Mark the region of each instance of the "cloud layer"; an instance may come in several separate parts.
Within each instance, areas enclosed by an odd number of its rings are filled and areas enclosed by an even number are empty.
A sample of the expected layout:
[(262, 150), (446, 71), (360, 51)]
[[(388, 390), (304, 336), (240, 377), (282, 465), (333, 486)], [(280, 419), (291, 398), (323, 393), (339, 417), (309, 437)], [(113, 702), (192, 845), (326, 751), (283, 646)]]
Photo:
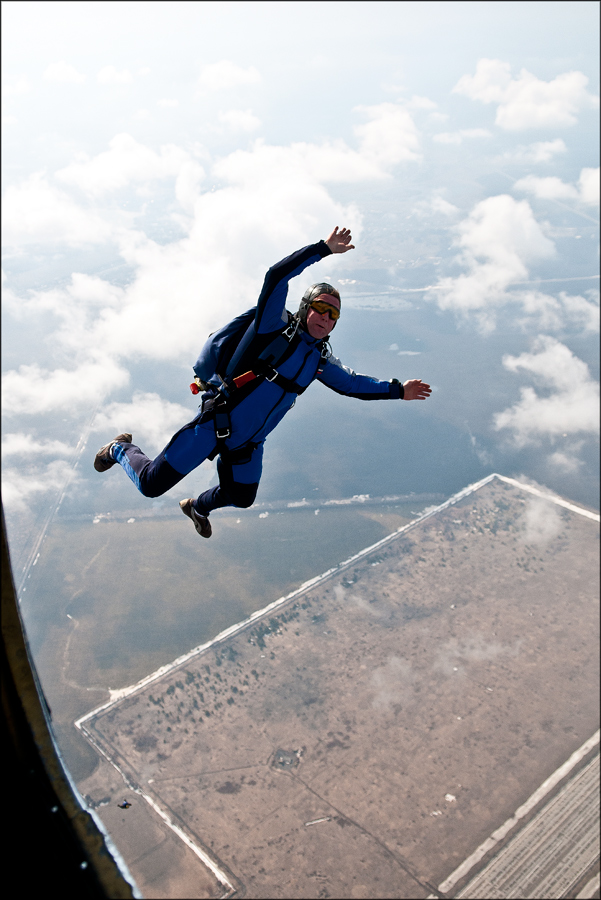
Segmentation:
[[(28, 358), (3, 376), (4, 413), (13, 433), (6, 433), (4, 454), (17, 465), (33, 446), (45, 462), (55, 457), (46, 480), (33, 476), (31, 491), (41, 492), (57, 482), (67, 455), (63, 441), (52, 441), (22, 421), (28, 416), (85, 416), (90, 395), (104, 404), (95, 426), (104, 433), (132, 429), (148, 447), (157, 450), (190, 413), (148, 392), (129, 393), (131, 365), (165, 361), (188, 366), (208, 333), (247, 306), (258, 293), (266, 267), (294, 248), (324, 236), (333, 224), (350, 225), (359, 240), (371, 185), (378, 206), (387, 193), (396, 198), (424, 184), (410, 177), (427, 170), (434, 158), (459, 156), (466, 145), (481, 168), (465, 178), (464, 193), (443, 168), (431, 170), (426, 191), (409, 212), (425, 230), (436, 217), (438, 236), (414, 234), (415, 244), (441, 241), (414, 254), (442, 268), (422, 284), (434, 284), (425, 298), (487, 332), (494, 329), (500, 312), (511, 307), (511, 325), (545, 335), (571, 326), (590, 333), (598, 327), (598, 307), (592, 295), (548, 294), (528, 282), (563, 249), (558, 233), (536, 218), (539, 199), (560, 200), (589, 220), (599, 192), (599, 169), (569, 165), (574, 150), (552, 132), (543, 139), (506, 149), (515, 133), (532, 129), (568, 129), (596, 102), (581, 71), (564, 72), (545, 82), (523, 68), (516, 76), (503, 60), (483, 59), (455, 85), (454, 92), (477, 101), (469, 118), (456, 121), (435, 100), (407, 91), (411, 99), (382, 102), (382, 97), (406, 95), (393, 73), (382, 88), (361, 91), (345, 102), (345, 84), (338, 81), (338, 95), (327, 98), (348, 116), (344, 129), (333, 115), (322, 129), (289, 128), (290, 140), (273, 138), (279, 127), (267, 98), (270, 77), (267, 64), (241, 65), (217, 52), (192, 70), (184, 90), (177, 79), (159, 81), (142, 59), (104, 55), (87, 66), (59, 49), (38, 68), (37, 81), (14, 72), (2, 90), (18, 115), (36, 92), (65, 102), (82, 84), (118, 112), (118, 128), (95, 138), (65, 140), (33, 171), (14, 165), (14, 171), (29, 173), (7, 182), (3, 199), (3, 234), (10, 254), (60, 254), (76, 247), (84, 272), (71, 271), (53, 286), (18, 293), (10, 281), (5, 291), (5, 312), (22, 326), (40, 321), (49, 329), (39, 357)], [(554, 438), (553, 413), (576, 446), (592, 433), (589, 407), (596, 397), (593, 381), (573, 354), (570, 389), (552, 381), (543, 363), (571, 352), (552, 337), (540, 337), (530, 353), (504, 359), (505, 368), (536, 385), (522, 388), (520, 399), (497, 416), (494, 426), (520, 446)], [(373, 260), (360, 263), (393, 273), (402, 211), (391, 198), (384, 215), (367, 227)], [(481, 162), (496, 144), (494, 166), (502, 159), (524, 167), (510, 194), (487, 195)], [(120, 259), (129, 276), (116, 283), (85, 268), (96, 247)], [(327, 55), (312, 54), (305, 62), (322, 80), (334, 73)], [(321, 270), (334, 278), (341, 260), (329, 258)], [(559, 467), (568, 457), (565, 444), (552, 448)], [(496, 106), (495, 128), (480, 103)], [(18, 496), (33, 496), (21, 480)], [(196, 121), (180, 128), (192, 109)], [(451, 242), (454, 262), (443, 255)], [(418, 355), (416, 350), (400, 349), (401, 355)], [(180, 119), (177, 139), (171, 126)]]
[(500, 60), (483, 58), (479, 60), (474, 75), (464, 75), (452, 90), (484, 103), (497, 103), (495, 123), (502, 129), (516, 131), (537, 128), (565, 128), (576, 124), (579, 110), (589, 108), (598, 108), (600, 99), (585, 90), (589, 79), (580, 71), (565, 72), (548, 82), (539, 79), (524, 68), (516, 78), (511, 77), (511, 65)]
[[(169, 143), (155, 151), (123, 131), (108, 142), (108, 148), (95, 155), (81, 153), (52, 177), (43, 171), (6, 190), (3, 207), (5, 240), (16, 246), (32, 241), (78, 245), (111, 241), (134, 274), (130, 282), (122, 288), (100, 277), (74, 272), (68, 285), (19, 297), (9, 288), (6, 292), (7, 307), (19, 318), (49, 313), (56, 323), (53, 335), (55, 365), (49, 372), (35, 362), (7, 372), (3, 378), (4, 414), (10, 417), (86, 408), (88, 397), (106, 398), (129, 383), (129, 360), (192, 360), (209, 332), (248, 305), (248, 297), (257, 296), (266, 267), (293, 247), (309, 243), (338, 223), (348, 225), (358, 236), (362, 222), (357, 210), (334, 201), (326, 186), (329, 181), (358, 181), (387, 179), (392, 167), (419, 159), (419, 136), (409, 111), (398, 104), (387, 103), (361, 109), (358, 114), (367, 121), (357, 126), (358, 150), (340, 141), (276, 146), (257, 139), (249, 150), (238, 150), (210, 162), (211, 177), (221, 182), (219, 190), (203, 191), (206, 170), (189, 151)], [(173, 215), (182, 237), (160, 245), (134, 226), (136, 213), (113, 212), (111, 196), (119, 191), (145, 191), (160, 179), (173, 187)], [(167, 412), (156, 398), (136, 396), (129, 410), (112, 409), (106, 426), (127, 414), (156, 447), (189, 413), (179, 406)], [(204, 70), (201, 83), (216, 90), (238, 83), (256, 83), (254, 71), (221, 65)], [(224, 124), (255, 128), (249, 112), (221, 116)], [(157, 421), (156, 429), (143, 428), (143, 418)], [(328, 267), (335, 270), (338, 260), (331, 260)], [(149, 409), (140, 419), (139, 409)]]

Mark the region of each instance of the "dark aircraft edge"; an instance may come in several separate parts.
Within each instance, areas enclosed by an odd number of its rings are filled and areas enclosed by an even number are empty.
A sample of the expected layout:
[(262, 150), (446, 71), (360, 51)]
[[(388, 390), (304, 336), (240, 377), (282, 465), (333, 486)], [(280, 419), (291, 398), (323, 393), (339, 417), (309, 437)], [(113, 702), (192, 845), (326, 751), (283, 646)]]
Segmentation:
[(6, 875), (12, 868), (21, 893), (26, 896), (45, 896), (54, 885), (62, 898), (138, 898), (142, 896), (111, 842), (80, 798), (58, 750), (51, 723), (51, 714), (39, 681), (23, 627), (13, 577), (2, 509), (1, 513), (2, 593), (1, 601), (2, 631), (1, 675), (2, 687), (1, 739), (3, 750), (3, 769), (2, 790), (7, 828), (4, 840)]

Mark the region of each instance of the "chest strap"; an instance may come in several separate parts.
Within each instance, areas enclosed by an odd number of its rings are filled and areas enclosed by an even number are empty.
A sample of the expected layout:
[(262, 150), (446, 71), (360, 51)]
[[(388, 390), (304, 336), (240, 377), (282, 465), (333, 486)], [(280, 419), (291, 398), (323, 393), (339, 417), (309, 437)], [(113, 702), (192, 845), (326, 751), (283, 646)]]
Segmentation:
[[(305, 391), (309, 385), (302, 386), (280, 374), (271, 362), (260, 356), (253, 365), (253, 369), (246, 372), (231, 380), (226, 386), (228, 393), (233, 389), (241, 388), (259, 377), (275, 384), (287, 392), (299, 395)], [(316, 375), (320, 375), (327, 360), (331, 354), (329, 347), (325, 341), (321, 347), (320, 358)]]
[(242, 387), (256, 379), (273, 383), (287, 392), (299, 395), (305, 391), (308, 386), (302, 386), (291, 380), (284, 377), (270, 364), (263, 360), (258, 359), (253, 366), (253, 369), (235, 378), (227, 385), (228, 393), (231, 393), (232, 389), (238, 389)]
[[(230, 411), (244, 398), (265, 380), (275, 384), (286, 392), (298, 395), (303, 394), (309, 385), (302, 386), (291, 380), (284, 377), (268, 362), (264, 359), (258, 358), (252, 367), (257, 371), (251, 370), (227, 382), (222, 379), (222, 387), (217, 394), (204, 400), (202, 419), (212, 417), (214, 421), (215, 435), (217, 444), (215, 448), (207, 458), (211, 460), (220, 453), (232, 453), (227, 450), (225, 442), (231, 436), (232, 430)], [(316, 374), (321, 374), (324, 365), (331, 353), (325, 342), (321, 349), (320, 360)], [(249, 390), (241, 392), (241, 396), (236, 396), (238, 391), (254, 381), (258, 382), (251, 386)]]

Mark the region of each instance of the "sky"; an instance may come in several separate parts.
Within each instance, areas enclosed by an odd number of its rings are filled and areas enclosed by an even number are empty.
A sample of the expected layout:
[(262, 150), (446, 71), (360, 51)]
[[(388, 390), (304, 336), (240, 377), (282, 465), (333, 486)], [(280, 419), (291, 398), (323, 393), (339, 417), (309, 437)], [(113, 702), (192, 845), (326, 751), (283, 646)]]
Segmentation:
[[(435, 387), (431, 400), (392, 414), (389, 405), (345, 401), (314, 387), (272, 437), (265, 496), (409, 491), (453, 491), (493, 470), (531, 478), (588, 505), (598, 507), (599, 156), (598, 3), (589, 2), (348, 3), (6, 2), (2, 4), (2, 311), (3, 501), (11, 534), (25, 521), (42, 521), (60, 498), (91, 515), (123, 503), (144, 503), (124, 481), (97, 481), (90, 465), (97, 446), (126, 429), (151, 456), (194, 414), (190, 369), (207, 334), (255, 303), (267, 267), (296, 249), (326, 236), (334, 225), (352, 227), (356, 251), (320, 263), (290, 286), (291, 310), (311, 281), (331, 279), (340, 287), (344, 312), (332, 342), (343, 362), (381, 378), (423, 377)], [(215, 466), (208, 462), (179, 486), (198, 493), (212, 482)], [(306, 472), (309, 452), (324, 460)]]

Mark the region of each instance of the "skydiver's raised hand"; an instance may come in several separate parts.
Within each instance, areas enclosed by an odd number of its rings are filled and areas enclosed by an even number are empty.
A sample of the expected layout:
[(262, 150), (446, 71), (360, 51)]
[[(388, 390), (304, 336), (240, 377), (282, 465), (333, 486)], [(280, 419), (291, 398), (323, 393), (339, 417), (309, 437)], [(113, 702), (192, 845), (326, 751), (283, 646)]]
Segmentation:
[(403, 385), (405, 400), (412, 400), (416, 399), (421, 400), (427, 399), (431, 393), (431, 389), (430, 385), (423, 383), (421, 379), (414, 379), (406, 381)]
[(333, 254), (334, 253), (343, 253), (356, 248), (350, 243), (352, 239), (350, 229), (343, 228), (339, 231), (337, 226), (336, 226), (325, 242)]

